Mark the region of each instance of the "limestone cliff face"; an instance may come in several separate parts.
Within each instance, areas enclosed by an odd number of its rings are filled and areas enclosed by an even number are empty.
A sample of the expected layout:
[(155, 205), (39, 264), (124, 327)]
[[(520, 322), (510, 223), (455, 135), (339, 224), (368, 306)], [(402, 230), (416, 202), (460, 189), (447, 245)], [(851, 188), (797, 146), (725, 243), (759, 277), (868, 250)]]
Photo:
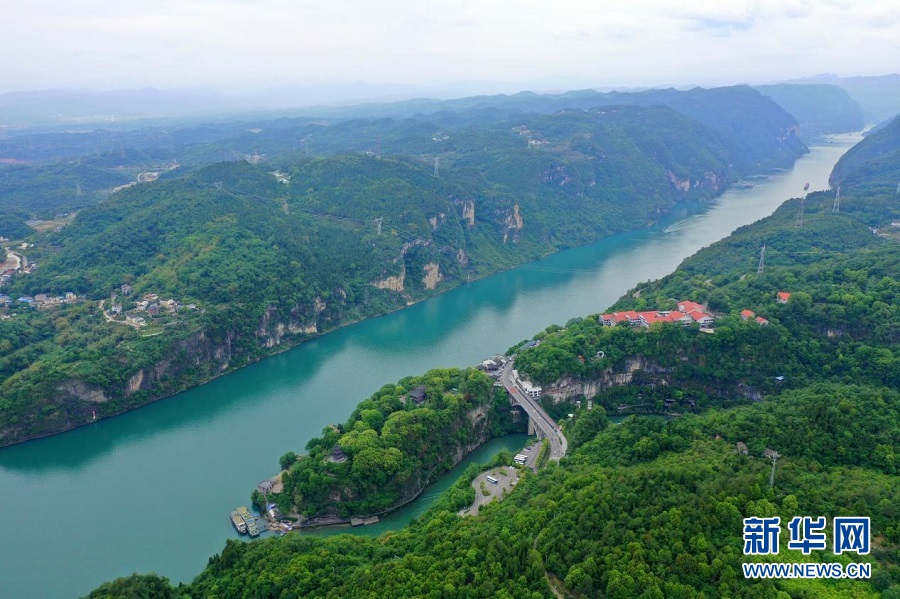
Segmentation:
[(718, 192), (727, 184), (724, 174), (713, 171), (708, 171), (704, 173), (702, 177), (698, 177), (693, 179), (680, 179), (670, 170), (666, 170), (666, 177), (671, 186), (680, 192), (685, 194), (691, 191), (700, 189), (712, 192)]
[(467, 200), (463, 202), (463, 206), (462, 211), (463, 217), (468, 223), (469, 227), (475, 227), (475, 204), (473, 200)]
[(513, 207), (512, 212), (508, 213), (504, 221), (505, 230), (503, 239), (504, 245), (511, 239), (513, 243), (518, 242), (518, 237), (519, 233), (524, 227), (524, 221), (521, 214), (519, 205), (516, 203)]
[(556, 402), (578, 397), (592, 397), (610, 388), (631, 384), (638, 375), (642, 384), (648, 384), (669, 385), (668, 373), (671, 371), (641, 356), (628, 357), (619, 367), (607, 369), (601, 377), (588, 380), (581, 380), (569, 378), (560, 379), (549, 386), (544, 387), (544, 395), (550, 397)]
[(436, 263), (428, 263), (423, 268), (426, 273), (422, 280), (424, 288), (431, 291), (436, 288), (439, 283), (443, 280), (443, 276), (440, 271), (440, 266)]
[(372, 283), (373, 286), (379, 289), (386, 289), (397, 292), (403, 292), (406, 273), (405, 266), (401, 265), (401, 273), (398, 275), (387, 277)]
[(95, 386), (89, 385), (77, 379), (71, 379), (61, 384), (57, 389), (62, 395), (70, 400), (76, 400), (97, 403), (102, 403), (109, 400), (103, 389)]
[(235, 338), (233, 333), (228, 333), (223, 340), (215, 341), (204, 332), (197, 332), (179, 343), (169, 359), (162, 360), (151, 367), (142, 368), (132, 374), (123, 391), (124, 397), (129, 397), (141, 391), (154, 395), (154, 399), (177, 391), (178, 389), (167, 392), (160, 392), (159, 388), (163, 380), (177, 380), (186, 370), (207, 370), (212, 376), (230, 368), (233, 357), (233, 343)]
[[(657, 386), (665, 387), (675, 382), (672, 376), (673, 369), (665, 367), (642, 356), (630, 356), (614, 368), (606, 369), (600, 376), (587, 379), (573, 378), (569, 377), (560, 379), (543, 388), (544, 396), (551, 398), (555, 403), (581, 397), (591, 398), (612, 388), (626, 385)], [(731, 396), (738, 396), (758, 401), (763, 397), (760, 391), (740, 382), (729, 382), (714, 390), (718, 393)], [(688, 357), (682, 357), (682, 361), (688, 361)]]
[(667, 178), (671, 185), (681, 192), (686, 193), (691, 189), (692, 185), (690, 179), (679, 179), (671, 170), (667, 170), (666, 173)]

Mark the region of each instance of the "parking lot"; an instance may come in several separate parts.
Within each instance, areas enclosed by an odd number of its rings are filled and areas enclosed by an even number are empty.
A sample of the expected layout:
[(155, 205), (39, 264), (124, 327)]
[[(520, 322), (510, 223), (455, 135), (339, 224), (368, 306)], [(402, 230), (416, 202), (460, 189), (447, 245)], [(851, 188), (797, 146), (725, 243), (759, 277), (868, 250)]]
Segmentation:
[[(496, 499), (503, 497), (510, 492), (519, 480), (517, 470), (513, 467), (505, 466), (491, 469), (478, 475), (471, 484), (476, 491), (475, 503), (467, 510), (463, 510), (460, 515), (477, 515), (481, 506), (485, 505)], [(495, 479), (497, 483), (489, 482), (488, 477)]]

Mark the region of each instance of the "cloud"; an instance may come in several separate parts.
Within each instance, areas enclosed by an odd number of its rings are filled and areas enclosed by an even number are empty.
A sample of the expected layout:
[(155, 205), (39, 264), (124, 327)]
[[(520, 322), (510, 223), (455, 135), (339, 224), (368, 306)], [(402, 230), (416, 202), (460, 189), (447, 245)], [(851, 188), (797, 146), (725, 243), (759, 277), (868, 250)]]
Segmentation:
[(895, 0), (680, 0), (601, 0), (384, 0), (375, 3), (370, 0), (160, 0), (150, 3), (92, 0), (67, 3), (33, 0), (19, 3), (0, 22), (0, 54), (6, 57), (0, 91), (68, 86), (119, 87), (203, 85), (236, 90), (276, 84), (351, 81), (430, 84), (461, 80), (523, 81), (550, 78), (571, 80), (574, 85), (651, 85), (665, 83), (722, 83), (731, 81), (772, 80), (828, 71), (845, 74), (889, 72), (900, 63), (900, 9)]

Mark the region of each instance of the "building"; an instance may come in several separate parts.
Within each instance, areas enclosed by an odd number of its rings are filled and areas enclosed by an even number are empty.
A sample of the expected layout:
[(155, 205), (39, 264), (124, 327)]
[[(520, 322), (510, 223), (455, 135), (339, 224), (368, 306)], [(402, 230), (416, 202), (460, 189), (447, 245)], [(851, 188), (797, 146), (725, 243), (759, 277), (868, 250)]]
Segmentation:
[(760, 325), (768, 325), (769, 321), (766, 319), (762, 317), (756, 317), (755, 321)]
[(622, 322), (627, 322), (631, 325), (637, 325), (648, 327), (657, 322), (665, 322), (680, 323), (686, 326), (696, 321), (701, 327), (710, 327), (714, 321), (713, 317), (704, 311), (700, 305), (689, 301), (684, 301), (678, 303), (678, 310), (672, 311), (646, 311), (642, 312), (628, 311), (605, 314), (600, 315), (599, 320), (604, 326), (614, 326)]
[(513, 380), (516, 387), (524, 394), (529, 397), (536, 399), (542, 397), (542, 387), (532, 384), (531, 381), (521, 379), (517, 370), (513, 370)]
[(505, 363), (505, 357), (497, 355), (490, 359), (485, 360), (481, 363), (481, 367), (488, 372), (492, 372), (496, 371), (502, 367)]
[(740, 315), (743, 320), (748, 320), (755, 317), (755, 313), (748, 309), (746, 309), (741, 311)]
[(409, 398), (418, 406), (422, 405), (426, 400), (426, 387), (423, 385), (418, 385), (409, 392)]
[(776, 301), (781, 304), (787, 304), (790, 298), (791, 294), (792, 293), (779, 291), (776, 296)]

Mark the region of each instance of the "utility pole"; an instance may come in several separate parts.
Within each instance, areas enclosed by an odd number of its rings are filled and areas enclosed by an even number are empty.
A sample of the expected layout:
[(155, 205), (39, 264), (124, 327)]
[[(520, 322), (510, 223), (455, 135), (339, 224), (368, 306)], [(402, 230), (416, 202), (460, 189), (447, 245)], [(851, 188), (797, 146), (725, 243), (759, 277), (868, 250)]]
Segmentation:
[(779, 453), (771, 449), (767, 449), (765, 453), (766, 457), (769, 457), (772, 463), (772, 469), (770, 475), (770, 488), (774, 488), (774, 479), (776, 464), (779, 458), (781, 457)]
[(764, 243), (761, 249), (759, 262), (758, 266), (757, 275), (763, 274), (765, 265), (765, 251), (766, 247)]
[(838, 186), (836, 192), (832, 210), (832, 213), (840, 213), (840, 193), (842, 187)]

